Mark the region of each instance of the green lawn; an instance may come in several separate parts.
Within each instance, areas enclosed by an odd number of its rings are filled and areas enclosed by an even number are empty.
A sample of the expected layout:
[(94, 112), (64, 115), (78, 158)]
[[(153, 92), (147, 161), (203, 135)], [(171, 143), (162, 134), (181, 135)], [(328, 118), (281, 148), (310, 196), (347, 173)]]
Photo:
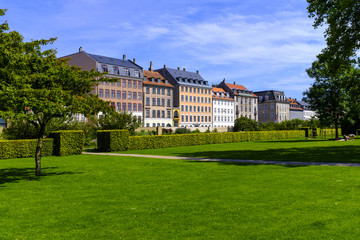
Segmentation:
[(256, 165), (140, 158), (112, 156), (81, 155), (66, 157), (43, 157), (43, 177), (37, 178), (33, 175), (34, 159), (20, 159), (0, 160), (0, 239), (167, 239), (360, 239), (360, 167), (280, 166)]
[(259, 160), (292, 161), (319, 162), (348, 162), (353, 163), (360, 162), (360, 140), (348, 141), (313, 140), (300, 139), (295, 139), (291, 140), (262, 141), (252, 142), (244, 142), (206, 145), (188, 146), (183, 147), (159, 149), (135, 150), (123, 152), (121, 153), (131, 153), (157, 155), (193, 157), (213, 158), (234, 159)]

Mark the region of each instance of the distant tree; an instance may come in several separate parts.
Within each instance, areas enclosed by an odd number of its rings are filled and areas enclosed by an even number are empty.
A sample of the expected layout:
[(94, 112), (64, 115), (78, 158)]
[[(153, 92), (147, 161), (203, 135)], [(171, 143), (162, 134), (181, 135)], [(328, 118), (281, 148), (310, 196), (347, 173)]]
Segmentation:
[[(81, 71), (78, 67), (70, 66), (67, 59), (56, 59), (56, 50), (50, 49), (44, 51), (40, 48), (54, 42), (55, 38), (47, 40), (33, 40), (29, 42), (24, 42), (22, 35), (15, 31), (10, 31), (6, 21), (0, 25), (0, 117), (4, 119), (16, 119), (24, 121), (31, 124), (35, 127), (38, 141), (35, 155), (36, 175), (41, 175), (41, 153), (46, 127), (52, 118), (59, 118), (72, 115), (76, 113), (93, 114), (100, 110), (106, 110), (111, 111), (107, 103), (99, 99), (97, 95), (90, 94), (91, 89), (102, 74), (94, 72)], [(0, 16), (4, 16), (6, 10), (0, 9)]]
[(131, 112), (118, 112), (112, 111), (114, 112), (109, 112), (102, 115), (99, 119), (95, 118), (91, 118), (91, 122), (92, 120), (100, 130), (124, 129), (130, 130), (129, 131), (132, 136), (133, 135), (135, 134), (135, 130), (141, 126), (141, 121), (138, 120), (138, 118), (134, 117)]
[(235, 132), (242, 131), (257, 131), (258, 129), (258, 124), (255, 120), (245, 117), (241, 117), (237, 119), (236, 119), (234, 123), (233, 131)]

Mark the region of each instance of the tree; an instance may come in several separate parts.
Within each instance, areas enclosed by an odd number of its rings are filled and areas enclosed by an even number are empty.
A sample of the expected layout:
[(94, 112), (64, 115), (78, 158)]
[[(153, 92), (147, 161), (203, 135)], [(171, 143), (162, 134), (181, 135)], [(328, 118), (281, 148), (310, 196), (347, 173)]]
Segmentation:
[[(79, 67), (70, 66), (67, 59), (56, 59), (56, 50), (50, 49), (42, 51), (42, 47), (52, 43), (57, 39), (53, 38), (48, 40), (33, 40), (29, 42), (24, 42), (22, 35), (15, 31), (10, 31), (6, 21), (0, 25), (0, 102), (2, 103), (0, 107), (0, 117), (6, 119), (17, 119), (25, 121), (31, 124), (35, 127), (38, 139), (35, 156), (36, 175), (41, 175), (41, 153), (46, 127), (51, 119), (67, 116), (71, 116), (76, 113), (92, 114), (100, 110), (110, 110), (109, 104), (99, 99), (97, 95), (90, 94), (91, 89), (98, 80), (101, 74), (94, 71), (89, 72), (85, 71), (81, 71)], [(0, 16), (4, 16), (6, 10), (0, 9)]]
[(236, 118), (234, 125), (233, 131), (235, 132), (242, 131), (257, 131), (258, 129), (258, 124), (255, 120), (247, 118), (248, 117), (241, 117), (237, 119)]
[(136, 117), (132, 116), (132, 113), (123, 111), (124, 112), (118, 112), (112, 111), (114, 112), (109, 112), (104, 114), (103, 116), (98, 119), (94, 117), (90, 120), (95, 123), (98, 128), (102, 130), (123, 129), (127, 129), (131, 135), (134, 135), (136, 129), (141, 126), (141, 121), (139, 121)]
[[(326, 62), (330, 63), (335, 61), (334, 65), (340, 65), (337, 63), (349, 63), (353, 61), (357, 54), (357, 52), (360, 48), (360, 1), (356, 0), (306, 0), (309, 4), (308, 7), (309, 17), (314, 18), (314, 27), (317, 28), (321, 26), (326, 25), (325, 35), (327, 46), (319, 57), (320, 62)], [(327, 60), (331, 57), (332, 61)], [(330, 65), (333, 69), (334, 66)], [(359, 64), (359, 58), (357, 61)]]
[(304, 92), (304, 100), (311, 104), (311, 109), (316, 111), (320, 120), (323, 125), (332, 125), (336, 130), (336, 139), (339, 136), (338, 131), (342, 119), (345, 115), (348, 110), (347, 104), (348, 106), (346, 90), (344, 87), (344, 81), (343, 83), (344, 76), (338, 74), (338, 72), (334, 72), (326, 63), (321, 63), (317, 61), (313, 63), (311, 68), (307, 69), (307, 72), (310, 77), (316, 80), (308, 90)]

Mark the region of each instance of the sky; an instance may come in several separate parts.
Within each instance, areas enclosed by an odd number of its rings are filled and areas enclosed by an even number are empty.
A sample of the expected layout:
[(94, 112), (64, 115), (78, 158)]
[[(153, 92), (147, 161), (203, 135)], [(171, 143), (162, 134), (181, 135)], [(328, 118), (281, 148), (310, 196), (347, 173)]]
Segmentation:
[(306, 0), (152, 0), (50, 0), (46, 1), (34, 0), (0, 0), (0, 8), (8, 9), (5, 16), (1, 18), (0, 22), (8, 21), (10, 30), (17, 31), (24, 36), (24, 40), (58, 38), (51, 47), (57, 50), (57, 57), (65, 56), (77, 52), (82, 45), (84, 52), (122, 59), (124, 54), (130, 60), (136, 57), (136, 63), (147, 70), (152, 60), (154, 69), (162, 68), (165, 64), (170, 68), (185, 68), (193, 73), (199, 70), (201, 76), (212, 84), (218, 84), (224, 79), (229, 83), (240, 84), (253, 91), (273, 90), (284, 91), (287, 97), (302, 99), (304, 91), (310, 87), (313, 81), (307, 75), (305, 71), (325, 46), (323, 30), (312, 28), (313, 20), (308, 18)]

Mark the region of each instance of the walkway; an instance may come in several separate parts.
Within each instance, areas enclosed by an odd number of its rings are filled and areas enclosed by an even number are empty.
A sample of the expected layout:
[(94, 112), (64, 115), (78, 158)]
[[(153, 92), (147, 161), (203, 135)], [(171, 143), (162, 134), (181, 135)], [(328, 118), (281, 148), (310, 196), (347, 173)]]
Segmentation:
[(168, 156), (151, 155), (131, 154), (108, 153), (107, 153), (84, 152), (82, 154), (97, 155), (102, 155), (119, 156), (136, 157), (168, 159), (189, 160), (203, 162), (229, 162), (238, 163), (257, 164), (280, 165), (292, 165), (315, 166), (339, 166), (356, 167), (360, 167), (360, 163), (341, 163), (319, 162), (303, 162), (281, 161), (276, 161), (258, 160), (254, 160), (232, 159), (227, 159), (205, 158), (190, 157)]

